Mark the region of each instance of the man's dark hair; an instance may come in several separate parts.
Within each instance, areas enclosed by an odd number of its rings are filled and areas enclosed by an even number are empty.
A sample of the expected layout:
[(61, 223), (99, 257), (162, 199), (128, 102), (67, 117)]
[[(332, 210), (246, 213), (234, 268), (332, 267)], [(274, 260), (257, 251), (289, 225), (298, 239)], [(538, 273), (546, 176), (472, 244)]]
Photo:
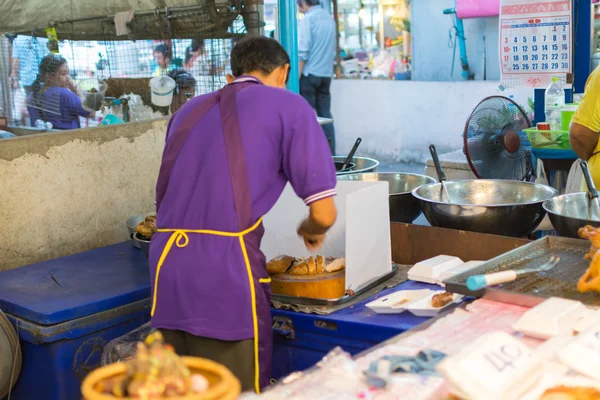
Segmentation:
[(297, 4), (299, 5), (306, 4), (307, 7), (312, 7), (320, 5), (320, 0), (297, 0)]
[(154, 53), (158, 53), (162, 54), (165, 59), (171, 59), (171, 52), (169, 47), (165, 44), (161, 44), (157, 46), (156, 46), (153, 51)]
[(260, 36), (252, 36), (240, 40), (233, 48), (231, 54), (230, 63), (233, 76), (238, 77), (255, 71), (259, 71), (265, 74), (270, 74), (277, 68), (290, 64), (290, 59), (287, 53), (280, 43), (273, 39)]

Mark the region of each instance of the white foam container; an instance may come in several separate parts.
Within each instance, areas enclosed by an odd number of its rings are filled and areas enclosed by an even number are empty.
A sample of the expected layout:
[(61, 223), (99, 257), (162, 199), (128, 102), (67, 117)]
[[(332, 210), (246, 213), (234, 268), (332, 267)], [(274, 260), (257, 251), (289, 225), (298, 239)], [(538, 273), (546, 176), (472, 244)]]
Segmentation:
[(530, 309), (526, 312), (522, 316), (512, 328), (528, 336), (540, 339), (548, 339), (555, 336), (564, 335), (572, 335), (576, 325), (583, 316), (589, 311), (581, 302), (560, 298), (553, 297)]
[(558, 355), (561, 362), (581, 374), (596, 380), (600, 382), (600, 326), (595, 326), (573, 338), (573, 340), (560, 351)]
[(453, 294), (453, 300), (449, 303), (442, 307), (438, 308), (432, 307), (431, 303), (433, 296), (438, 294), (445, 293), (445, 291), (433, 291), (428, 296), (415, 301), (404, 305), (404, 308), (411, 313), (416, 316), (423, 317), (432, 317), (437, 316), (440, 312), (454, 304), (460, 303), (464, 296), (457, 294)]
[(486, 261), (469, 261), (455, 267), (449, 269), (441, 273), (438, 278), (438, 282), (437, 282), (440, 286), (445, 287), (444, 281), (445, 281), (455, 276), (462, 274), (479, 266), (483, 264)]
[(417, 263), (409, 270), (407, 275), (410, 280), (418, 281), (433, 284), (438, 284), (439, 276), (444, 272), (465, 263), (460, 258), (446, 255), (440, 255)]
[[(366, 304), (367, 307), (379, 314), (397, 314), (406, 311), (406, 306), (411, 303), (426, 297), (431, 296), (434, 291), (427, 289), (421, 290), (404, 290), (398, 291)], [(405, 299), (409, 301), (402, 304), (397, 304)]]

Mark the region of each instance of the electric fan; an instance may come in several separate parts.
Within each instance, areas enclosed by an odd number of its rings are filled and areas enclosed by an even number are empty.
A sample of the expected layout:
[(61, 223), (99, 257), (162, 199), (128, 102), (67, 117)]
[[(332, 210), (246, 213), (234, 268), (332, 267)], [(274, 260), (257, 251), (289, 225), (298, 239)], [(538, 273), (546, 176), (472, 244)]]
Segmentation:
[(533, 166), (531, 156), (531, 147), (526, 134), (523, 130), (531, 126), (529, 119), (521, 107), (511, 99), (500, 96), (492, 96), (484, 99), (477, 105), (466, 122), (464, 133), (464, 153), (473, 172), (477, 178), (484, 179), (530, 180), (533, 175)]

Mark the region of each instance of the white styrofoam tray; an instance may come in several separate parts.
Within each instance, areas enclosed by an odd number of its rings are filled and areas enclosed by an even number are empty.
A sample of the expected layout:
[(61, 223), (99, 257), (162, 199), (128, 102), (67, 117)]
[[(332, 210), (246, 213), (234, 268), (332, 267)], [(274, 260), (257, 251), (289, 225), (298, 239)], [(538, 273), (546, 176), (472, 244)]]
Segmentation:
[(457, 294), (453, 294), (453, 300), (449, 303), (444, 306), (439, 308), (435, 308), (431, 306), (431, 302), (434, 295), (445, 293), (445, 291), (432, 291), (428, 296), (420, 299), (408, 304), (404, 305), (404, 308), (411, 313), (416, 316), (423, 317), (433, 317), (438, 315), (441, 311), (454, 304), (460, 303), (464, 296)]
[(433, 284), (437, 284), (439, 280), (439, 276), (444, 272), (465, 263), (460, 258), (446, 255), (440, 255), (417, 263), (408, 271), (408, 278), (412, 280)]
[(434, 291), (427, 289), (421, 290), (403, 290), (395, 292), (383, 297), (366, 304), (367, 307), (379, 314), (396, 314), (404, 312), (406, 310), (406, 306), (413, 302), (432, 295)]
[(545, 340), (555, 336), (564, 335), (572, 335), (575, 327), (582, 317), (588, 313), (588, 310), (581, 302), (562, 298), (552, 297), (525, 312), (513, 327), (516, 330), (528, 336)]

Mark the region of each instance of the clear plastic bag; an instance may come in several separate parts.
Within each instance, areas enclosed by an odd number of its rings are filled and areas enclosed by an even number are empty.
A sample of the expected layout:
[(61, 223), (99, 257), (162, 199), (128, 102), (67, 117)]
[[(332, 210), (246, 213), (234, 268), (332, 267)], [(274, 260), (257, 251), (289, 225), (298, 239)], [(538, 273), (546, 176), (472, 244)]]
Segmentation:
[(104, 348), (101, 358), (101, 365), (104, 366), (118, 362), (122, 362), (130, 359), (135, 356), (138, 342), (143, 342), (148, 335), (155, 331), (151, 326), (151, 322), (149, 322), (128, 333), (109, 342)]

